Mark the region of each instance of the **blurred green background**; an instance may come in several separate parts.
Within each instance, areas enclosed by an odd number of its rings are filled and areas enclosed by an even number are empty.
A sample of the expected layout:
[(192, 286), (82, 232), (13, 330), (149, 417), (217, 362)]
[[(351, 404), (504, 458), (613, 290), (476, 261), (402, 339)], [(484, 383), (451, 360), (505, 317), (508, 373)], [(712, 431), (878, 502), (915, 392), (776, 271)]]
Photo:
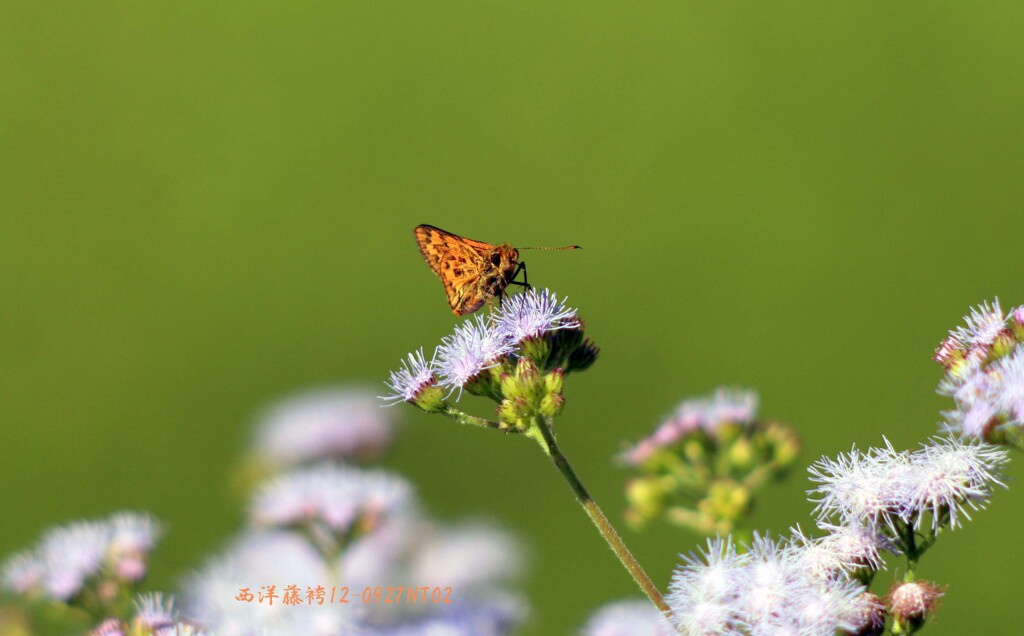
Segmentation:
[[(679, 399), (726, 383), (760, 389), (763, 413), (793, 423), (806, 439), (804, 461), (889, 438), (898, 448), (916, 445), (933, 432), (946, 401), (933, 393), (941, 374), (932, 350), (970, 305), (999, 296), (1005, 306), (1024, 303), (1021, 254), (1024, 151), (1024, 4), (1007, 2), (392, 2), (40, 2), (0, 1), (0, 408), (1, 554), (26, 546), (51, 524), (126, 508), (150, 509), (171, 527), (157, 554), (152, 587), (168, 588), (226, 540), (243, 516), (228, 482), (257, 410), (292, 391), (355, 380), (375, 386), (409, 349), (434, 343), (454, 325), (438, 282), (420, 259), (411, 228), (425, 222), (480, 240), (527, 245), (581, 244), (584, 251), (526, 253), (532, 282), (568, 295), (604, 352), (593, 370), (570, 379), (559, 441), (610, 516), (621, 520), (623, 471), (610, 462), (622, 441), (644, 436)], [(429, 509), (446, 518), (479, 513), (506, 523), (532, 548), (530, 635), (567, 634), (601, 603), (638, 593), (539, 450), (526, 441), (474, 431), (400, 407), (406, 423), (391, 466), (414, 479)], [(944, 538), (923, 563), (922, 576), (951, 586), (932, 634), (989, 633), (1015, 619), (1023, 553), (1013, 539), (1024, 521), (1024, 496), (1016, 483), (963, 530)], [(643, 534), (623, 533), (659, 585), (698, 538), (663, 525)], [(775, 531), (810, 522), (802, 470), (762, 499), (753, 524)]]

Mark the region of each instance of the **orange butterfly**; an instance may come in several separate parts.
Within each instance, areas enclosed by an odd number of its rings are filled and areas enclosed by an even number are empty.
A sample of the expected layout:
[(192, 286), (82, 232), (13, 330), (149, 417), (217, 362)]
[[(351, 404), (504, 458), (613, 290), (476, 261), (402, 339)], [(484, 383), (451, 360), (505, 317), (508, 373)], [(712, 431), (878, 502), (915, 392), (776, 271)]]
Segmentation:
[[(507, 285), (514, 284), (528, 288), (525, 263), (519, 261), (519, 251), (508, 244), (495, 245), (462, 237), (429, 225), (418, 225), (414, 231), (420, 250), (425, 260), (442, 281), (450, 305), (455, 315), (464, 315), (476, 311), (492, 298), (504, 296)], [(525, 249), (581, 249), (577, 246), (567, 246), (560, 248), (520, 248)], [(521, 270), (523, 274), (523, 282), (514, 281)]]

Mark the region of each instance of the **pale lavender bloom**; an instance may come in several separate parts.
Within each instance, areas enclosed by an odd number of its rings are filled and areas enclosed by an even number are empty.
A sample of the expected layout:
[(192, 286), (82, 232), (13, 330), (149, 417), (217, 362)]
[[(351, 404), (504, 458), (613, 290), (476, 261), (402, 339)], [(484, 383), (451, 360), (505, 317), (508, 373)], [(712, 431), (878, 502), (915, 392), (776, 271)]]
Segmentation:
[(988, 396), (997, 411), (1005, 415), (1008, 424), (1015, 425), (1024, 424), (1024, 345), (1018, 345), (1011, 353), (993, 363), (989, 371), (991, 381), (988, 388)]
[(1015, 327), (1024, 327), (1024, 306), (1019, 306), (1010, 312), (1010, 320)]
[(414, 557), (410, 566), (412, 580), (418, 585), (447, 586), (463, 590), (489, 586), (517, 578), (523, 570), (523, 549), (509, 533), (478, 522), (450, 528), (436, 528), (432, 531), (422, 530), (418, 552)]
[(417, 510), (408, 508), (380, 522), (372, 531), (352, 541), (338, 557), (338, 569), (345, 573), (346, 584), (355, 589), (383, 584), (390, 580), (406, 580), (408, 585), (417, 584), (407, 574), (407, 560), (415, 558), (419, 550), (421, 536), (429, 533), (432, 525), (421, 517)]
[(616, 602), (603, 606), (590, 618), (581, 632), (581, 636), (673, 636), (676, 632), (659, 610), (646, 600), (629, 600)]
[(977, 510), (985, 506), (995, 486), (1006, 487), (1001, 470), (1008, 460), (1007, 451), (985, 444), (972, 444), (954, 439), (935, 439), (913, 454), (914, 471), (907, 471), (904, 487), (912, 504), (907, 509), (912, 513), (906, 520), (914, 520), (915, 527), (919, 527), (924, 512), (931, 512), (933, 533), (947, 518), (951, 528), (955, 529), (961, 525), (961, 516), (971, 519), (967, 507)]
[(400, 368), (396, 371), (391, 371), (386, 385), (392, 390), (391, 394), (378, 398), (394, 404), (401, 402), (413, 402), (423, 389), (437, 383), (434, 367), (434, 360), (426, 361), (422, 347), (415, 352), (408, 354), (407, 359), (402, 361)]
[(895, 552), (896, 548), (890, 539), (880, 532), (878, 528), (872, 525), (856, 526), (852, 525), (834, 526), (821, 523), (820, 528), (827, 531), (827, 535), (818, 540), (818, 545), (832, 553), (839, 568), (848, 571), (866, 567), (872, 570), (877, 570), (884, 567), (882, 556), (883, 551)]
[(669, 594), (666, 600), (673, 612), (672, 618), (679, 632), (688, 635), (724, 635), (739, 634), (740, 616), (739, 599), (743, 589), (745, 574), (743, 567), (747, 557), (738, 555), (731, 540), (708, 539), (707, 548), (684, 558), (685, 564), (676, 570), (669, 587)]
[(394, 422), (388, 413), (379, 408), (379, 402), (369, 391), (358, 389), (325, 389), (302, 393), (274, 404), (259, 417), (254, 445), (256, 454), (279, 467), (284, 467), (326, 459), (365, 459), (378, 457), (391, 446), (394, 435)]
[(138, 581), (145, 575), (147, 558), (160, 533), (159, 524), (150, 516), (139, 513), (121, 512), (103, 521), (81, 521), (48, 530), (33, 551), (16, 555), (5, 564), (3, 576), (4, 585), (14, 591), (24, 594), (40, 593), (58, 600), (67, 601), (78, 595), (91, 580), (101, 575), (108, 577), (113, 576), (124, 581)]
[(492, 325), (495, 332), (516, 343), (532, 337), (537, 337), (554, 330), (579, 327), (580, 323), (576, 316), (576, 310), (566, 306), (565, 301), (559, 301), (556, 295), (547, 289), (540, 291), (530, 289), (523, 293), (509, 297), (503, 302), (501, 307), (492, 317)]
[(795, 567), (793, 552), (784, 550), (783, 546), (755, 533), (753, 545), (746, 556), (744, 567), (745, 572), (744, 583), (739, 596), (738, 605), (743, 608), (746, 623), (750, 625), (765, 623), (784, 613), (786, 600), (790, 599), (812, 580), (809, 576), (798, 576), (802, 571)]
[(942, 413), (946, 419), (943, 430), (978, 439), (984, 439), (999, 414), (999, 409), (994, 398), (997, 393), (998, 378), (987, 370), (978, 368), (960, 376), (947, 375), (939, 384), (938, 392), (953, 398), (956, 406), (954, 410)]
[(109, 521), (111, 532), (108, 555), (112, 568), (120, 578), (130, 581), (140, 581), (146, 576), (148, 556), (162, 532), (162, 526), (151, 515), (131, 512), (121, 512), (112, 516)]
[(717, 389), (710, 395), (684, 400), (668, 418), (650, 435), (622, 454), (619, 458), (627, 464), (635, 466), (644, 462), (659, 449), (670, 447), (691, 432), (701, 429), (713, 435), (722, 423), (732, 423), (747, 425), (755, 421), (758, 404), (757, 392), (745, 390), (722, 388)]
[(947, 377), (939, 384), (939, 393), (954, 397), (957, 409), (942, 413), (947, 418), (943, 428), (946, 432), (956, 433), (973, 439), (984, 439), (995, 419), (999, 414), (999, 409), (990, 398), (991, 375), (978, 369), (962, 380), (957, 380)]
[(68, 600), (80, 593), (88, 580), (98, 574), (104, 562), (111, 537), (111, 530), (107, 524), (89, 521), (73, 523), (65, 527), (56, 527), (44, 535), (38, 552), (45, 568), (43, 585), (47, 593), (56, 599)]
[(412, 489), (408, 482), (396, 475), (382, 471), (362, 471), (344, 466), (320, 465), (285, 474), (275, 478), (260, 488), (253, 501), (251, 519), (258, 525), (277, 527), (300, 526), (309, 523), (324, 523), (334, 534), (345, 535), (361, 520), (368, 519), (376, 521), (394, 513), (412, 502)]
[(909, 454), (894, 452), (887, 440), (885, 449), (873, 448), (866, 455), (855, 448), (846, 454), (841, 454), (834, 460), (825, 456), (808, 468), (812, 481), (822, 484), (807, 493), (817, 497), (815, 511), (821, 524), (827, 523), (827, 519), (837, 516), (844, 525), (869, 525), (880, 524), (891, 525), (897, 517), (904, 519), (912, 502), (906, 488), (905, 472), (912, 469)]
[(110, 618), (103, 621), (89, 632), (89, 636), (126, 636), (127, 627), (118, 619), (114, 618)]
[(768, 621), (788, 630), (784, 633), (831, 636), (839, 629), (855, 633), (861, 626), (862, 618), (874, 604), (869, 598), (864, 596), (865, 587), (858, 582), (846, 579), (831, 580), (827, 585), (813, 584), (802, 586), (786, 603), (787, 612), (782, 616), (783, 620)]
[(1006, 461), (1006, 452), (984, 444), (969, 444), (953, 439), (934, 440), (915, 452), (897, 452), (886, 442), (885, 448), (874, 448), (865, 454), (854, 449), (848, 454), (840, 454), (837, 459), (823, 458), (810, 467), (812, 479), (822, 485), (808, 492), (817, 497), (816, 512), (823, 527), (832, 516), (838, 517), (842, 524), (854, 528), (866, 527), (873, 531), (883, 525), (895, 530), (897, 520), (919, 528), (924, 513), (931, 512), (933, 531), (948, 522), (951, 528), (959, 527), (962, 516), (970, 518), (966, 508), (979, 509), (985, 505), (995, 485), (1004, 487), (1001, 470)]
[[(709, 544), (711, 557), (705, 556), (708, 566), (693, 557), (674, 574), (668, 599), (679, 633), (697, 636), (728, 634), (791, 634), (803, 636), (831, 636), (837, 629), (847, 627), (849, 618), (862, 606), (857, 599), (864, 590), (863, 586), (840, 577), (822, 578), (809, 567), (803, 548), (809, 541), (774, 542), (765, 537), (757, 537), (748, 553), (739, 556), (724, 543)], [(704, 569), (714, 569), (716, 560), (729, 563), (728, 577), (709, 576), (725, 584), (711, 587), (698, 581), (709, 578)]]
[[(274, 532), (254, 532), (242, 536), (222, 554), (209, 562), (183, 584), (183, 613), (219, 636), (290, 636), (296, 634), (345, 636), (360, 633), (359, 626), (367, 608), (356, 604), (330, 603), (331, 586), (349, 585), (347, 581), (339, 581), (322, 555), (297, 533), (278, 531)], [(327, 596), (324, 605), (312, 604), (299, 607), (283, 605), (280, 597), (286, 585), (297, 585), (304, 595), (306, 587), (325, 586)], [(235, 599), (242, 588), (248, 588), (256, 596), (265, 585), (277, 585), (275, 603), (242, 602)]]
[(944, 413), (947, 419), (944, 428), (948, 431), (983, 440), (993, 425), (1016, 426), (1024, 425), (1024, 345), (1017, 345), (1011, 352), (984, 368), (977, 368), (962, 378), (947, 377), (939, 384), (939, 393), (952, 396), (956, 404), (956, 410)]
[(482, 372), (496, 365), (499, 358), (510, 353), (515, 347), (507, 335), (496, 332), (483, 317), (477, 316), (472, 320), (468, 320), (457, 327), (452, 335), (446, 336), (438, 347), (435, 355), (437, 372), (441, 379), (441, 385), (452, 390), (460, 389)]
[(176, 621), (176, 613), (173, 607), (173, 600), (169, 598), (165, 600), (161, 592), (141, 594), (135, 601), (136, 611), (133, 621), (134, 625), (154, 631), (162, 636), (165, 633), (173, 633)]
[(26, 594), (40, 585), (46, 572), (45, 566), (35, 554), (28, 552), (21, 552), (13, 555), (4, 563), (0, 580), (5, 588), (18, 594)]
[(997, 297), (990, 306), (987, 301), (971, 309), (971, 313), (964, 318), (966, 325), (950, 331), (950, 335), (966, 349), (977, 348), (988, 348), (994, 343), (997, 337), (1006, 327), (1006, 316), (1000, 307)]

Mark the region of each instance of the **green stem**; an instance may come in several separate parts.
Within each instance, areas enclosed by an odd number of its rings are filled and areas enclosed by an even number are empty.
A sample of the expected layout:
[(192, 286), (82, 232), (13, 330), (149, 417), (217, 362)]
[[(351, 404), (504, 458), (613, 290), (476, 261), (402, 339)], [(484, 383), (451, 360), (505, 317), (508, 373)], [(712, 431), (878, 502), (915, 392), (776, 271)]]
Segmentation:
[(582, 482), (558, 447), (551, 429), (551, 422), (549, 418), (542, 419), (537, 417), (529, 433), (536, 431), (540, 437), (531, 434), (541, 445), (572, 489), (578, 500), (602, 536), (645, 594), (657, 608), (667, 615), (671, 612), (658, 589), (626, 546), (605, 515), (586, 489)]
[(502, 431), (506, 433), (518, 433), (515, 429), (504, 426), (501, 423), (467, 414), (451, 406), (446, 404), (444, 408), (440, 413), (456, 421), (461, 424)]
[(776, 473), (778, 466), (773, 462), (762, 465), (751, 471), (741, 482), (742, 486), (750, 490), (754, 490), (759, 488), (771, 478)]

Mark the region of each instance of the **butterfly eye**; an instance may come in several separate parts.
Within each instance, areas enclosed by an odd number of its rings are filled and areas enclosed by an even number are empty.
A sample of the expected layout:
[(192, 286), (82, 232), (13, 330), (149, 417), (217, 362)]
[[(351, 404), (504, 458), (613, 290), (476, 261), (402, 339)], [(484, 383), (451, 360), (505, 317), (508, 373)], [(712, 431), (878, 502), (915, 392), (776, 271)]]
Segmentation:
[(492, 265), (496, 266), (500, 266), (501, 262), (501, 258), (499, 254), (497, 253), (493, 253), (490, 259)]

